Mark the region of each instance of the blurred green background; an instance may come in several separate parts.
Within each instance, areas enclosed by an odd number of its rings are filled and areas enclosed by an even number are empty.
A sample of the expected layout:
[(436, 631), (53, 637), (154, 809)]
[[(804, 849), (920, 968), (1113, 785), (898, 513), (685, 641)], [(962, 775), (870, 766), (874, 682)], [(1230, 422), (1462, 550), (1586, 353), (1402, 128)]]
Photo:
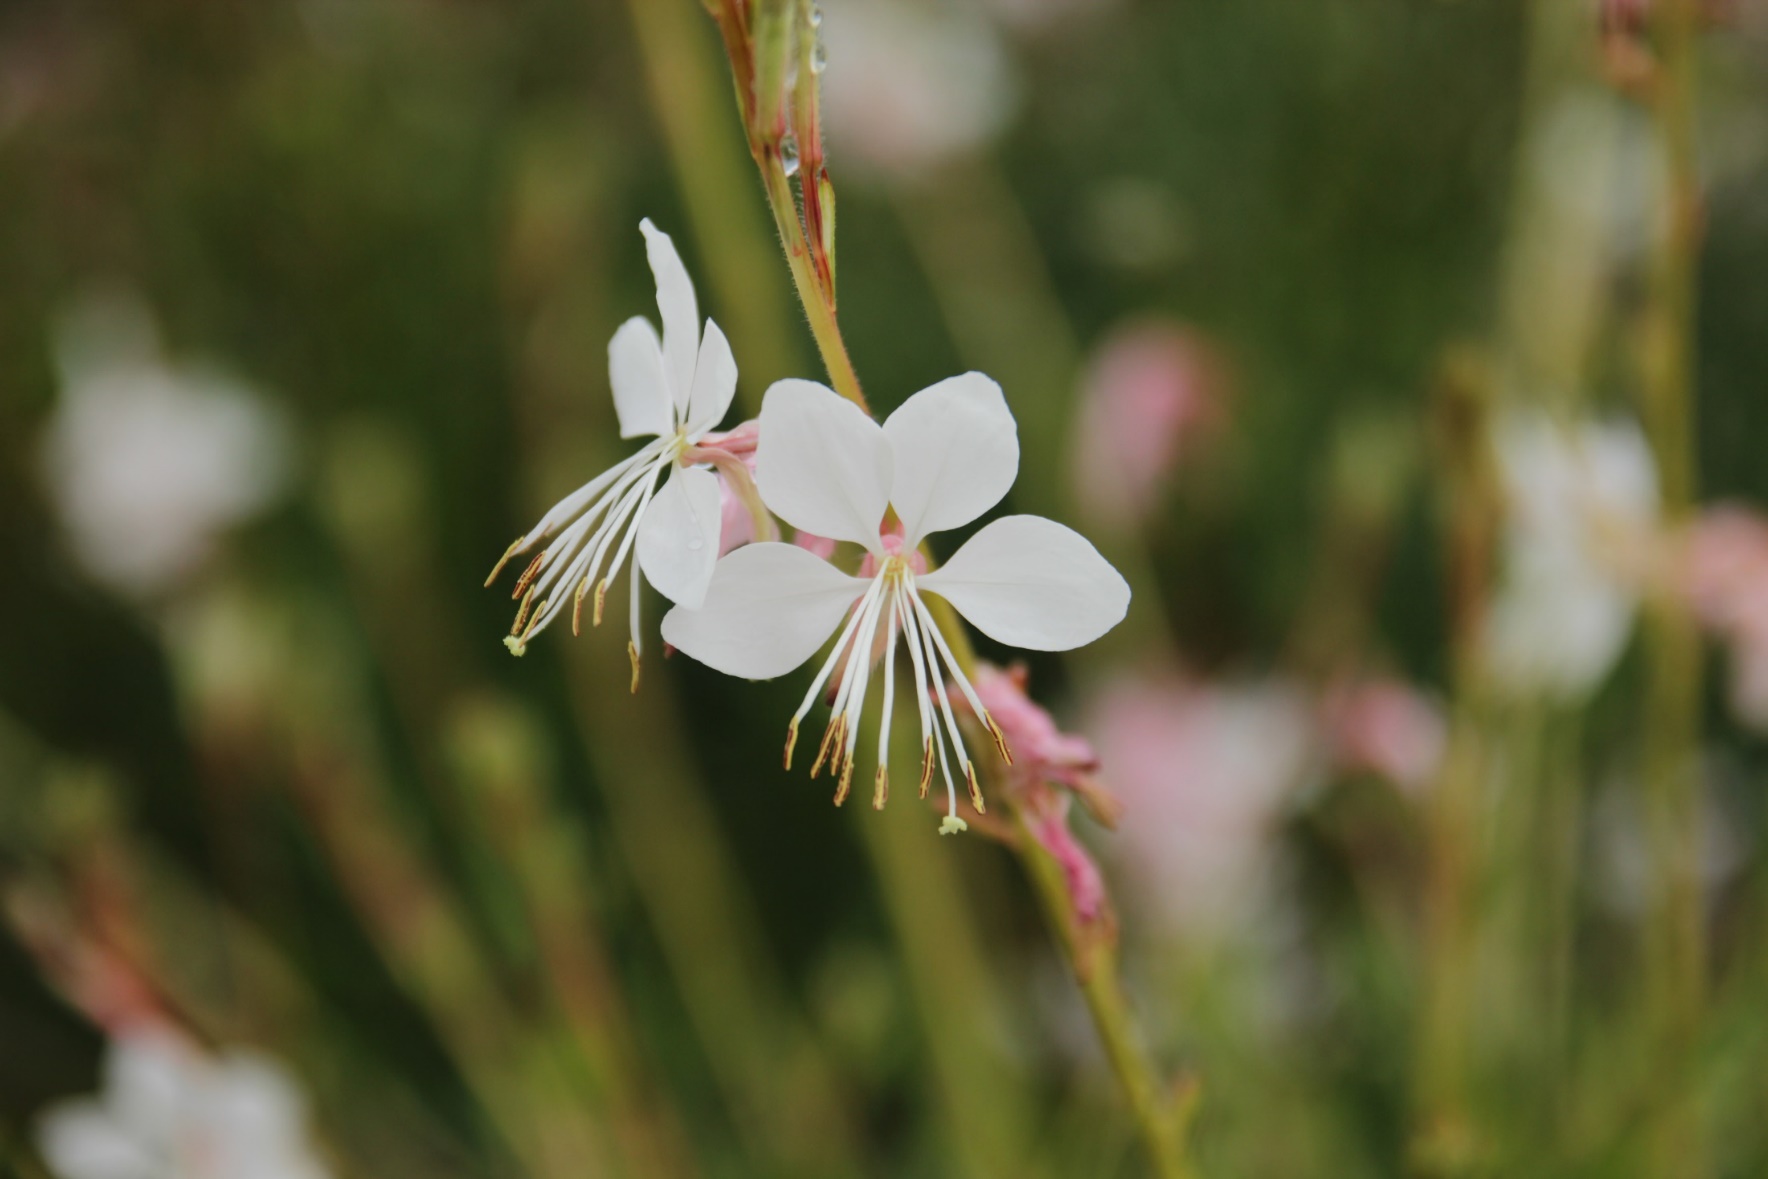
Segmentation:
[[(1079, 1000), (1011, 856), (981, 838), (942, 841), (907, 792), (880, 815), (777, 768), (800, 677), (755, 686), (654, 657), (631, 697), (621, 635), (549, 633), (518, 661), (501, 647), (512, 607), (483, 577), (543, 508), (621, 454), (607, 391), (605, 342), (626, 316), (654, 313), (638, 219), (670, 231), (740, 363), (740, 416), (782, 375), (821, 376), (746, 153), (714, 27), (695, 0), (12, 0), (0, 9), (0, 892), (0, 1171), (35, 1177), (31, 1125), (47, 1103), (93, 1088), (104, 1036), (67, 963), (92, 938), (136, 965), (166, 1008), (205, 1039), (263, 1046), (299, 1076), (335, 1173), (362, 1176), (1131, 1176), (1148, 1172)], [(1427, 1116), (1430, 806), (1372, 776), (1307, 756), (1257, 829), (1256, 895), (1214, 926), (1178, 919), (1113, 834), (1077, 820), (1116, 892), (1130, 997), (1162, 1073), (1199, 1083), (1193, 1152), (1203, 1175), (1665, 1175), (1653, 1128), (1692, 1102), (1703, 1175), (1768, 1174), (1767, 745), (1729, 715), (1720, 662), (1709, 665), (1700, 764), (1717, 865), (1703, 870), (1707, 985), (1691, 1063), (1667, 1072), (1654, 1048), (1636, 838), (1603, 852), (1604, 815), (1631, 813), (1649, 661), (1636, 647), (1587, 701), (1461, 711), (1447, 557), (1457, 397), (1626, 411), (1658, 158), (1649, 104), (1611, 84), (1592, 6), (1568, 0), (1054, 0), (917, 6), (970, 91), (927, 98), (952, 135), (906, 160), (831, 117), (844, 332), (876, 409), (968, 367), (997, 376), (1021, 420), (1025, 463), (1008, 508), (1050, 514), (1092, 534), (1138, 590), (1130, 621), (1089, 652), (1031, 659), (1033, 694), (1077, 729), (1126, 675), (1319, 692), (1343, 673), (1396, 676), (1491, 742), (1495, 779), (1569, 783), (1577, 866), (1551, 930), (1505, 924), (1533, 895), (1509, 818), (1470, 838), (1494, 864), (1465, 1019), (1468, 1126), (1442, 1147)], [(1697, 342), (1699, 496), (1767, 504), (1768, 26), (1747, 4), (1700, 40), (1703, 215)], [(81, 365), (106, 348), (254, 407), (215, 476), (235, 498), (186, 550), (129, 558), (156, 525), (151, 505), (106, 533), (70, 479), (149, 462), (128, 489), (189, 473), (177, 445), (207, 426), (165, 423), (166, 456), (141, 460), (128, 436), (67, 425)], [(1131, 522), (1089, 509), (1072, 478), (1088, 360), (1125, 324), (1155, 320), (1209, 343), (1215, 415)], [(830, 107), (845, 67), (841, 25), (873, 0), (828, 6)], [(1550, 1003), (1523, 976), (1556, 954), (1571, 965)], [(1518, 378), (1515, 356), (1559, 350), (1569, 372)], [(875, 50), (913, 79), (911, 51), (862, 28)]]

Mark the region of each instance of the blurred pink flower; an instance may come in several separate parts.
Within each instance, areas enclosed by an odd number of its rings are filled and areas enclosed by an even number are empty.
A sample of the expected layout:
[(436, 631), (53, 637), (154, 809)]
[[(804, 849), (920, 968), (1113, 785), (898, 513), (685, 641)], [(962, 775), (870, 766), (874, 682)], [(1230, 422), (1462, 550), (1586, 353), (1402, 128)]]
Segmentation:
[(1731, 704), (1739, 718), (1753, 727), (1768, 729), (1768, 517), (1738, 505), (1724, 505), (1708, 510), (1690, 529), (1685, 546), (1679, 586), (1698, 620), (1730, 648)]
[(1075, 488), (1083, 506), (1097, 517), (1122, 527), (1139, 522), (1152, 510), (1166, 479), (1195, 433), (1219, 421), (1224, 389), (1223, 365), (1211, 346), (1194, 331), (1174, 322), (1157, 320), (1127, 325), (1112, 332), (1095, 352), (1082, 386), (1072, 471)]
[(1127, 870), (1138, 879), (1144, 894), (1173, 925), (1203, 933), (1220, 932), (1255, 902), (1270, 870), (1270, 838), (1283, 805), (1304, 777), (1315, 743), (1312, 710), (1303, 692), (1282, 681), (1227, 687), (1192, 685), (1174, 678), (1125, 677), (1112, 685), (1095, 700), (1090, 727), (1110, 780), (1131, 821), (1124, 823), (1116, 843)]
[(1447, 747), (1448, 725), (1437, 702), (1402, 680), (1380, 678), (1338, 683), (1327, 689), (1320, 713), (1336, 766), (1342, 771), (1373, 773), (1414, 794), (1427, 788), (1436, 775)]

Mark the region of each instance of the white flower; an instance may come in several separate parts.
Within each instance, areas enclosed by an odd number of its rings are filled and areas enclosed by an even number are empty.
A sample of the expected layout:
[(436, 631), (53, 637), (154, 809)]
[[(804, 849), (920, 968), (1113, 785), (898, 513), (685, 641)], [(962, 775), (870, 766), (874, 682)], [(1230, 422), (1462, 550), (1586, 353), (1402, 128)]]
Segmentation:
[[(724, 333), (708, 318), (702, 330), (693, 285), (669, 237), (647, 219), (640, 223), (656, 285), (663, 334), (641, 315), (627, 320), (608, 345), (610, 381), (622, 438), (652, 437), (639, 451), (564, 498), (506, 552), (486, 582), (488, 586), (511, 558), (530, 549), (538, 540), (559, 533), (528, 565), (512, 592), (522, 603), (506, 645), (516, 655), (571, 604), (573, 632), (578, 629), (583, 600), (593, 591), (593, 623), (600, 624), (606, 590), (637, 543), (632, 572), (630, 652), (636, 686), (639, 661), (639, 574), (673, 602), (693, 608), (702, 601), (719, 554), (722, 511), (719, 480), (707, 464), (716, 465), (733, 481), (748, 482), (740, 461), (708, 445), (710, 431), (726, 414), (736, 387), (737, 367)], [(669, 474), (659, 491), (659, 475)]]
[(1493, 677), (1506, 688), (1571, 701), (1586, 694), (1614, 667), (1631, 633), (1640, 593), (1640, 567), (1647, 558), (1658, 505), (1657, 478), (1649, 447), (1635, 423), (1615, 421), (1563, 428), (1540, 414), (1518, 414), (1499, 423), (1495, 438), (1508, 505), (1504, 582), (1489, 615), (1485, 646)]
[(163, 1030), (133, 1032), (112, 1042), (105, 1064), (103, 1092), (95, 1097), (64, 1102), (43, 1113), (37, 1128), (42, 1156), (57, 1179), (326, 1179), (327, 1174), (307, 1141), (301, 1096), (279, 1067), (259, 1057), (235, 1052), (212, 1060), (180, 1038)]
[(965, 6), (904, 0), (825, 0), (822, 32), (826, 40), (829, 65), (822, 77), (824, 109), (832, 145), (860, 168), (888, 176), (913, 178), (987, 144), (1007, 125), (1017, 104), (1017, 91), (1010, 60), (997, 32), (982, 15)]
[(286, 422), (255, 392), (214, 371), (168, 364), (162, 357), (151, 313), (131, 295), (87, 296), (62, 320), (55, 347), (62, 388), (42, 443), (46, 481), (76, 557), (95, 577), (124, 592), (149, 597), (169, 589), (209, 554), (218, 533), (266, 507), (284, 486), (289, 467)]
[[(777, 543), (750, 544), (719, 561), (702, 607), (671, 609), (662, 626), (666, 641), (719, 671), (752, 679), (775, 678), (803, 664), (839, 628), (841, 634), (788, 728), (787, 767), (800, 722), (839, 665), (842, 669), (829, 723), (812, 773), (826, 761), (839, 776), (837, 803), (846, 798), (878, 634), (884, 632), (883, 706), (874, 805), (883, 805), (894, 686), (894, 653), (899, 633), (908, 649), (914, 674), (923, 745), (920, 789), (924, 795), (937, 762), (947, 785), (948, 814), (941, 831), (961, 830), (950, 762), (956, 759), (979, 812), (985, 807), (945, 689), (947, 674), (1007, 756), (1004, 742), (928, 612), (922, 590), (936, 593), (987, 636), (1013, 647), (1060, 651), (1091, 642), (1122, 619), (1130, 598), (1127, 584), (1084, 538), (1060, 524), (1035, 516), (1008, 516), (984, 526), (938, 570), (927, 574), (916, 548), (927, 534), (967, 525), (1000, 501), (1016, 478), (1019, 456), (1016, 425), (996, 382), (972, 372), (940, 382), (911, 397), (881, 426), (825, 386), (805, 380), (780, 380), (763, 399), (756, 477), (762, 499), (773, 512), (801, 531), (862, 545), (870, 555), (860, 577), (850, 576), (799, 546)], [(901, 533), (884, 526), (893, 510)]]

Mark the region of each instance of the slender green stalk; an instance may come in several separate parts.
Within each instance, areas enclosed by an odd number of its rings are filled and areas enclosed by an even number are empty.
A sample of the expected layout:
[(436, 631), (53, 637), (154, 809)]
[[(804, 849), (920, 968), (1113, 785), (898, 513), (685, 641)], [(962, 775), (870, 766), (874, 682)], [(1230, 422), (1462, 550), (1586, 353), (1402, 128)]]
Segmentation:
[(816, 275), (811, 252), (784, 167), (778, 142), (764, 146), (755, 157), (799, 298), (835, 391), (871, 413), (840, 331), (832, 298), (825, 298)]
[(1084, 948), (1073, 924), (1072, 903), (1059, 866), (1035, 839), (1020, 808), (1008, 801), (1019, 837), (1016, 850), (1030, 880), (1044, 917), (1057, 934), (1058, 941), (1074, 972), (1106, 1055), (1125, 1092), (1156, 1173), (1164, 1179), (1188, 1179), (1195, 1174), (1187, 1159), (1186, 1138), (1198, 1090), (1194, 1083), (1173, 1093), (1159, 1084), (1136, 1036), (1120, 983), (1114, 948), (1106, 945)]
[[(1698, 869), (1698, 782), (1696, 762), (1701, 704), (1700, 647), (1694, 624), (1681, 606), (1665, 598), (1654, 604), (1646, 637), (1650, 672), (1645, 709), (1645, 767), (1656, 886), (1646, 928), (1648, 1002), (1654, 1042), (1651, 1072), (1661, 1086), (1651, 1174), (1694, 1177), (1705, 1172), (1693, 1073), (1695, 1043), (1703, 1014), (1704, 936)], [(1695, 495), (1694, 384), (1694, 330), (1701, 213), (1695, 142), (1697, 0), (1661, 0), (1654, 8), (1659, 69), (1652, 104), (1665, 157), (1666, 189), (1650, 276), (1641, 374), (1643, 412), (1659, 468), (1666, 524), (1675, 528), (1691, 516)]]

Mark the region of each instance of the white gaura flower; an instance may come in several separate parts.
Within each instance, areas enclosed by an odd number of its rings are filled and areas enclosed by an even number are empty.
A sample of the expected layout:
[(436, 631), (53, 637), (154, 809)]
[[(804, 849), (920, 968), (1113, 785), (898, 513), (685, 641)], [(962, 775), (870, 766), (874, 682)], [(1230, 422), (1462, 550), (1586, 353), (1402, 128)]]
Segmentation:
[(157, 1029), (129, 1032), (111, 1043), (105, 1063), (103, 1092), (94, 1097), (64, 1102), (48, 1109), (38, 1123), (38, 1142), (45, 1161), (57, 1179), (326, 1179), (327, 1173), (308, 1139), (302, 1097), (283, 1071), (265, 1058), (237, 1052), (211, 1059), (179, 1036)]
[(919, 789), (926, 794), (936, 763), (945, 779), (948, 810), (941, 832), (959, 831), (952, 763), (965, 778), (976, 810), (986, 809), (945, 687), (948, 678), (1008, 757), (1005, 741), (934, 622), (923, 594), (939, 595), (982, 633), (1011, 647), (1063, 651), (1093, 641), (1123, 618), (1131, 596), (1126, 582), (1083, 537), (1058, 523), (1035, 516), (1007, 516), (982, 527), (941, 569), (928, 573), (916, 547), (926, 535), (971, 523), (1001, 500), (1016, 478), (1019, 456), (1016, 425), (997, 383), (974, 372), (940, 382), (910, 397), (882, 426), (828, 388), (806, 380), (783, 380), (770, 387), (763, 402), (756, 479), (762, 499), (774, 513), (801, 531), (862, 545), (869, 555), (856, 578), (796, 544), (760, 543), (737, 550), (719, 562), (701, 607), (676, 606), (662, 622), (665, 641), (720, 672), (752, 679), (775, 678), (804, 664), (837, 629), (840, 635), (789, 726), (785, 758), (789, 769), (800, 722), (839, 667), (831, 717), (811, 773), (827, 763), (838, 777), (837, 804), (849, 793), (862, 709), (882, 633), (882, 714), (873, 805), (882, 807), (887, 791), (887, 752), (894, 697), (894, 653), (900, 636), (912, 664), (923, 749)]
[(1495, 440), (1507, 507), (1503, 583), (1488, 615), (1484, 644), (1493, 677), (1508, 692), (1575, 703), (1593, 690), (1617, 663), (1631, 635), (1658, 524), (1658, 484), (1650, 448), (1637, 425), (1626, 420), (1586, 421), (1564, 426), (1537, 412), (1516, 412), (1498, 421)]
[(717, 468), (745, 500), (756, 501), (744, 463), (710, 431), (726, 414), (736, 387), (737, 369), (727, 338), (710, 318), (701, 326), (693, 285), (669, 237), (647, 219), (641, 222), (663, 327), (662, 334), (642, 315), (627, 320), (608, 345), (610, 382), (622, 438), (651, 437), (639, 451), (562, 499), (525, 535), (510, 546), (485, 584), (490, 585), (509, 561), (551, 536), (518, 579), (512, 595), (522, 602), (506, 645), (516, 655), (523, 654), (529, 641), (571, 607), (573, 633), (578, 632), (584, 599), (593, 593), (592, 622), (600, 625), (607, 588), (636, 546), (632, 568), (630, 653), (636, 690), (641, 646), (639, 631), (639, 573), (671, 601), (692, 608), (702, 601), (719, 554), (722, 508)]

